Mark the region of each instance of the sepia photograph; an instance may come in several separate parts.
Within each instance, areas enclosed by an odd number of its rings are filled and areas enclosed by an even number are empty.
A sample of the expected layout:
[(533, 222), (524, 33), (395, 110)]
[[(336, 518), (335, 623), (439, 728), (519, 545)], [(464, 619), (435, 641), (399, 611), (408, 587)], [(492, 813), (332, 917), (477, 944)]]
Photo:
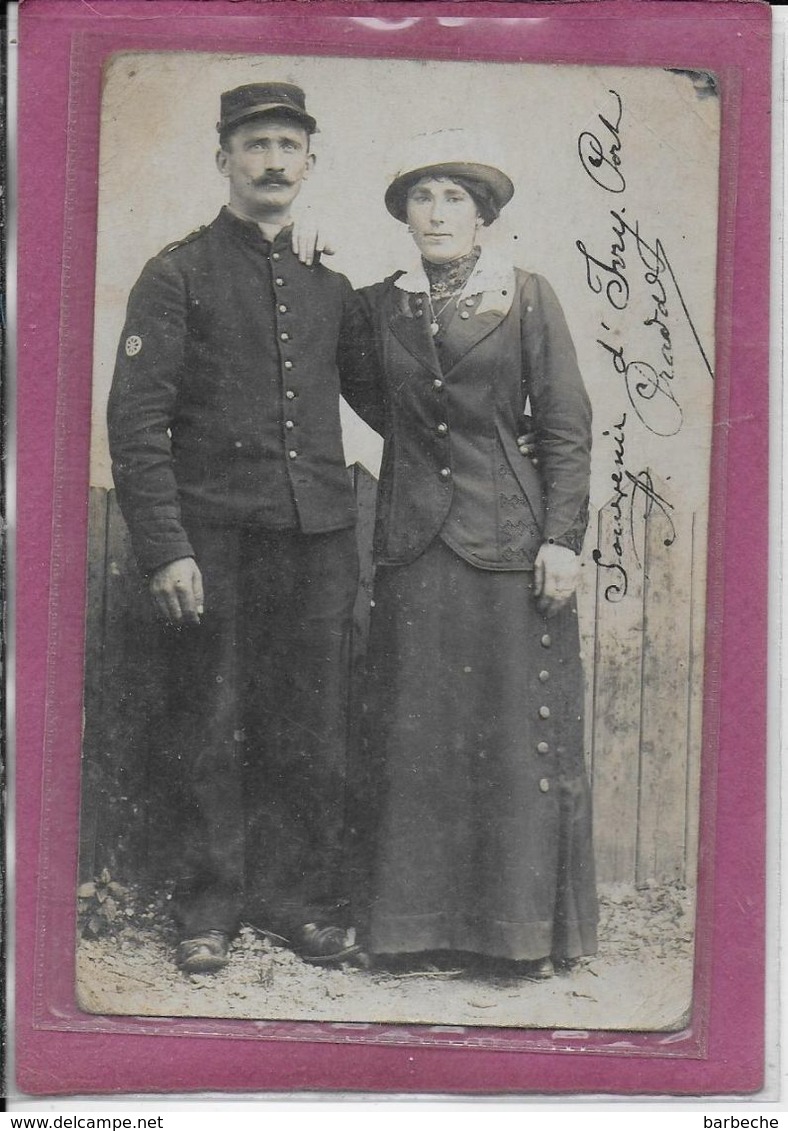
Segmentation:
[(719, 80), (713, 72), (647, 67), (128, 50), (109, 57), (102, 75), (95, 286), (76, 973), (77, 1003), (87, 1014), (565, 1031), (679, 1032), (693, 1020), (693, 980), (704, 940), (695, 929), (702, 783), (713, 790), (714, 759), (703, 754), (709, 504), (715, 383), (720, 114)]

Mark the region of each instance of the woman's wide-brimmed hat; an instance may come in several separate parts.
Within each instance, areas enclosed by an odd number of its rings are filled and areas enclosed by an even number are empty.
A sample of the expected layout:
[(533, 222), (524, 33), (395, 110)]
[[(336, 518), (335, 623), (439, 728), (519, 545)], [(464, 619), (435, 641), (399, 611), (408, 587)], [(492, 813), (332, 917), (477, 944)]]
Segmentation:
[(490, 193), (498, 212), (512, 199), (514, 188), (511, 178), (500, 168), (500, 163), (484, 144), (461, 129), (449, 129), (421, 135), (412, 140), (401, 157), (396, 171), (385, 193), (385, 203), (388, 210), (396, 219), (405, 222), (408, 190), (421, 179), (428, 176), (458, 178), (482, 184)]

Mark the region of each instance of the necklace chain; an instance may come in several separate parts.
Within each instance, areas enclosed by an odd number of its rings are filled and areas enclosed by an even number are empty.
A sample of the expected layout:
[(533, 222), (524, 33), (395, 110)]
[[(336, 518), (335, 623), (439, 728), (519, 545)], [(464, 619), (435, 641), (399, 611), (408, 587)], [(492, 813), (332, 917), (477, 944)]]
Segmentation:
[(429, 305), (432, 318), (430, 325), (433, 336), (437, 334), (440, 328), (439, 323), (439, 318), (444, 312), (455, 298), (461, 293), (463, 288), (458, 288), (452, 291), (447, 299), (437, 312), (434, 308), (431, 295), (427, 295)]

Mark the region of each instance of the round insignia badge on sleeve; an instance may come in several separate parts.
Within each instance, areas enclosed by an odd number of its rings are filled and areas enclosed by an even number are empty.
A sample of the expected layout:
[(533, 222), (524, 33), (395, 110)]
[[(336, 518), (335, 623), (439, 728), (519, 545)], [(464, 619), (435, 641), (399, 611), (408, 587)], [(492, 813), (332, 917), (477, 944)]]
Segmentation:
[(128, 357), (132, 357), (139, 353), (142, 347), (142, 339), (137, 335), (131, 335), (126, 339), (125, 346), (125, 352)]

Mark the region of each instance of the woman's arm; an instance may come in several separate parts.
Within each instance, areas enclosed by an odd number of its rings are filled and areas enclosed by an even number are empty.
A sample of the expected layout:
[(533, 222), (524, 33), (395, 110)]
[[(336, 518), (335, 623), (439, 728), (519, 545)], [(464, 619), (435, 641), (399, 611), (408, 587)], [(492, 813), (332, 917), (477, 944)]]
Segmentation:
[(320, 255), (334, 255), (336, 250), (334, 238), (326, 229), (325, 221), (313, 210), (308, 207), (303, 209), (294, 220), (292, 231), (291, 244), (293, 253), (307, 266), (311, 266), (316, 257)]
[[(342, 393), (350, 407), (371, 427), (380, 434), (384, 433), (385, 419), (385, 400), (381, 358), (375, 331), (374, 307), (364, 291), (353, 291), (347, 280), (343, 280), (346, 288), (343, 298), (343, 314), (340, 330), (337, 356)], [(372, 291), (374, 287), (364, 290)]]
[(544, 541), (536, 560), (535, 586), (540, 606), (547, 614), (557, 612), (574, 594), (579, 574), (579, 557), (588, 520), (591, 438), (591, 405), (577, 364), (576, 351), (560, 304), (548, 282), (539, 276), (529, 276), (523, 290), (522, 317), (523, 349), (528, 387), (537, 435), (539, 466), (546, 502)]

